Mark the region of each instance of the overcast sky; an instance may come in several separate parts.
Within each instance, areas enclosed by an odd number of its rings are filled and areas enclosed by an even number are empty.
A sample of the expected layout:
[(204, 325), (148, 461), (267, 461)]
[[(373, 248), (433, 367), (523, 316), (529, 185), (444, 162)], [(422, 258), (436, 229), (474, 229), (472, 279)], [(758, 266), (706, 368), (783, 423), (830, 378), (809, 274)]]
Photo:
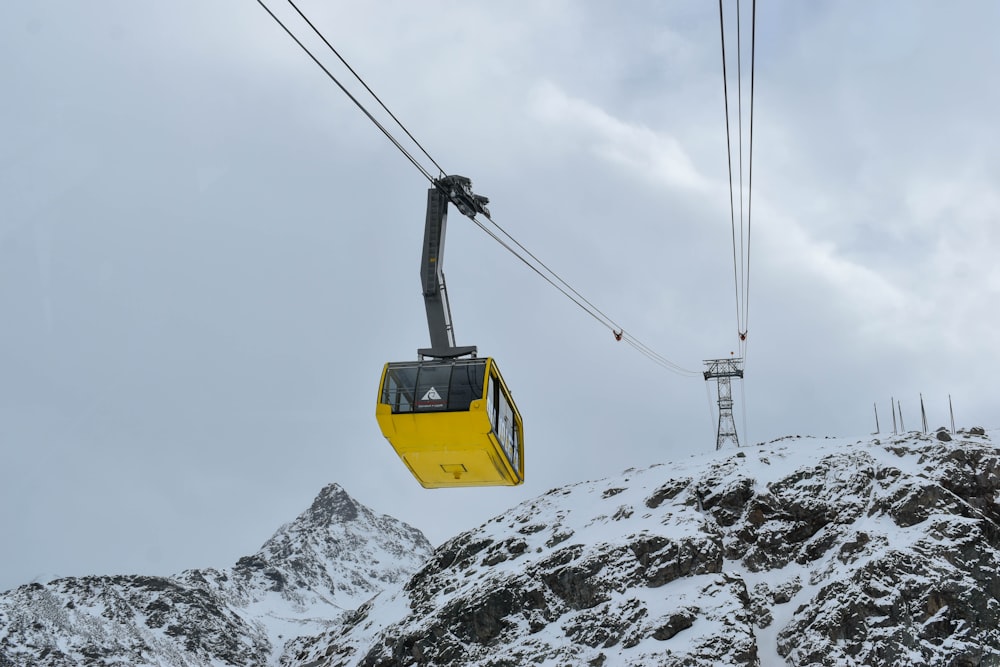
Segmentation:
[[(408, 360), (429, 343), (418, 276), (427, 182), (253, 1), (183, 0), (161, 3), (14, 0), (3, 4), (0, 39), (0, 590), (54, 575), (176, 572), (189, 567), (229, 567), (303, 510), (326, 483), (339, 482), (360, 502), (419, 527), (435, 544), (551, 487), (714, 450), (714, 384), (668, 373), (621, 342), (464, 218), (450, 216), (446, 270), (458, 342), (497, 359), (525, 420), (527, 482), (515, 489), (423, 490), (380, 435), (373, 413), (383, 363)], [(741, 442), (751, 444), (791, 434), (868, 436), (877, 400), (883, 429), (891, 429), (889, 397), (900, 399), (907, 429), (919, 427), (922, 391), (931, 427), (947, 425), (950, 393), (958, 426), (1000, 427), (995, 391), (1000, 323), (1000, 164), (997, 126), (1000, 5), (992, 1), (778, 2), (758, 6), (749, 336), (745, 384), (733, 386)], [(737, 349), (718, 11), (712, 2), (300, 2), (302, 8), (446, 171), (471, 177), (476, 191), (491, 198), (492, 217), (582, 294), (657, 352), (688, 369)], [(350, 79), (333, 57), (322, 54), (334, 74)], [(269, 0), (283, 17), (293, 16), (282, 0)]]

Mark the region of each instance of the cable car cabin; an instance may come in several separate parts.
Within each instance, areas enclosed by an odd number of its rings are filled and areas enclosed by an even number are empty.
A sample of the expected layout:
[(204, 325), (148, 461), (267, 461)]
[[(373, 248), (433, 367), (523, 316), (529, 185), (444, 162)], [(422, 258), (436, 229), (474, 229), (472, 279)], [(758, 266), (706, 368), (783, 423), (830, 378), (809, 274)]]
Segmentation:
[(492, 358), (439, 359), (416, 362), (392, 362), (385, 365), (381, 381), (376, 416), (382, 432), (418, 481), (426, 488), (515, 485), (523, 483), (524, 476), (522, 419)]

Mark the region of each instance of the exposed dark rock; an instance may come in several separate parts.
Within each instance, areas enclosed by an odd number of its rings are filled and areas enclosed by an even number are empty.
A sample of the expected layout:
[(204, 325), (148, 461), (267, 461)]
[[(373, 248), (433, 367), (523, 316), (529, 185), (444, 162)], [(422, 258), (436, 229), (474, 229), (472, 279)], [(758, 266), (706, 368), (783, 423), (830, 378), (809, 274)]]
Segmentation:
[(545, 546), (549, 548), (552, 548), (560, 544), (573, 537), (574, 533), (573, 531), (566, 531), (554, 530), (551, 538), (546, 541)]
[(714, 480), (710, 480), (708, 484), (698, 485), (699, 495), (703, 509), (711, 511), (717, 523), (722, 526), (727, 527), (733, 525), (740, 517), (746, 504), (753, 495), (754, 480), (749, 478), (742, 478), (734, 480), (721, 488), (714, 485)]
[(680, 632), (692, 627), (697, 615), (697, 608), (692, 609), (686, 609), (670, 615), (667, 619), (656, 627), (652, 633), (652, 637), (657, 640), (664, 641), (672, 638)]
[(584, 550), (583, 545), (574, 545), (560, 550), (534, 568), (540, 578), (552, 592), (572, 609), (588, 609), (605, 600), (606, 594), (595, 577), (603, 568), (605, 563), (603, 558), (581, 558)]
[(526, 540), (516, 537), (512, 537), (498, 544), (493, 545), (482, 561), (483, 565), (490, 566), (495, 565), (501, 562), (516, 558), (524, 553), (527, 547)]
[(538, 523), (524, 526), (518, 529), (518, 532), (525, 535), (528, 535), (545, 530), (547, 528), (546, 524)]
[(618, 508), (612, 517), (613, 520), (618, 521), (630, 518), (634, 512), (633, 508), (627, 505), (623, 505)]
[(673, 499), (681, 492), (688, 488), (691, 480), (685, 479), (671, 480), (660, 486), (645, 502), (646, 506), (651, 509), (657, 509), (664, 501)]
[(336, 522), (348, 522), (357, 519), (359, 515), (359, 507), (356, 501), (348, 495), (339, 484), (330, 484), (320, 492), (307, 512), (309, 520), (320, 525), (326, 525)]
[(910, 527), (922, 522), (934, 513), (958, 510), (957, 505), (952, 502), (953, 494), (936, 484), (923, 485), (906, 487), (900, 490), (897, 496), (887, 499), (888, 502), (880, 506), (900, 527)]
[(865, 546), (869, 543), (871, 539), (867, 533), (863, 532), (858, 532), (853, 538), (843, 542), (840, 547), (838, 557), (843, 562), (849, 562), (860, 553), (863, 553)]
[(693, 575), (715, 573), (721, 572), (723, 562), (721, 549), (716, 541), (707, 539), (695, 542), (679, 542), (660, 536), (640, 536), (630, 543), (629, 547), (638, 562), (643, 581), (650, 587), (659, 587), (679, 578)]
[(566, 637), (576, 643), (596, 648), (609, 648), (621, 642), (633, 646), (641, 639), (633, 630), (645, 617), (648, 613), (645, 607), (639, 600), (630, 599), (620, 603), (608, 603), (574, 616), (562, 628)]

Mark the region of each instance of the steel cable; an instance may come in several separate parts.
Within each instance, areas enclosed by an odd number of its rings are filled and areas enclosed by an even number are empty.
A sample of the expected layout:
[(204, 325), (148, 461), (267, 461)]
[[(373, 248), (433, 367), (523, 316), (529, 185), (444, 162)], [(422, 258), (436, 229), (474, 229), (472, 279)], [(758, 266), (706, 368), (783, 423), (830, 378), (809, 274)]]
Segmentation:
[[(504, 248), (592, 317), (651, 361), (672, 372), (687, 376), (701, 376), (700, 372), (686, 369), (664, 357), (628, 333), (618, 324), (550, 268), (488, 215), (484, 216), (510, 243), (489, 228), (473, 214), (466, 216)], [(431, 184), (436, 184), (434, 177), (402, 144), (330, 71), (275, 13), (261, 0), (256, 1), (326, 75), (390, 141)], [(347, 62), (323, 34), (292, 0), (287, 0), (289, 4), (329, 49), (351, 73), (437, 169), (441, 176), (447, 173)]]

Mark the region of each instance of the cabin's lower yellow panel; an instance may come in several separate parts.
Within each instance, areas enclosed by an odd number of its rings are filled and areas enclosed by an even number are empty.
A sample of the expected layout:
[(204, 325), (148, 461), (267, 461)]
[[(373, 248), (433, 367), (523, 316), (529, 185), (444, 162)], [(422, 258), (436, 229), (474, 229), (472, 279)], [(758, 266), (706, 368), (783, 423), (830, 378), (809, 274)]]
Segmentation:
[(469, 412), (435, 412), (392, 414), (388, 405), (377, 405), (376, 416), (383, 434), (418, 481), (427, 488), (516, 485), (522, 481), (506, 460), (495, 438), (491, 434), (489, 419), (480, 401), (474, 401)]
[(400, 454), (401, 458), (422, 486), (429, 488), (436, 488), (470, 486), (492, 486), (511, 485), (510, 476), (494, 452), (482, 447), (471, 447), (461, 450), (432, 450), (412, 451)]

